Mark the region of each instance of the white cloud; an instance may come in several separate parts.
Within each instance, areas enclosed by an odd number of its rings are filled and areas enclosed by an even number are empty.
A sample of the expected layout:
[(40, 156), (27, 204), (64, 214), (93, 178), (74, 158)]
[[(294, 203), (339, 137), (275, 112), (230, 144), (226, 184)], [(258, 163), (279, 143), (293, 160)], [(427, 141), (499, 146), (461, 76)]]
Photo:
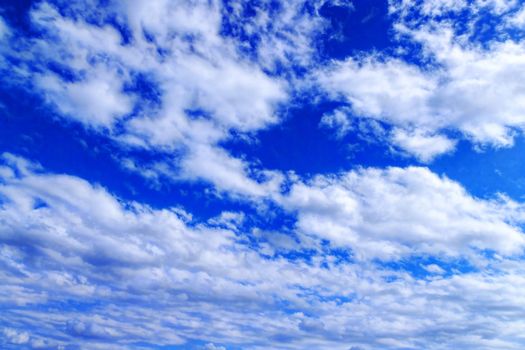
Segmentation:
[(423, 1), (421, 6), (422, 8), (422, 12), (429, 15), (437, 16), (450, 11), (458, 11), (463, 9), (467, 6), (467, 2), (463, 0), (438, 0), (436, 1)]
[(245, 219), (245, 216), (243, 212), (236, 212), (226, 211), (215, 217), (208, 220), (208, 224), (215, 226), (221, 226), (229, 229), (234, 231), (235, 230), (242, 225)]
[(342, 138), (352, 130), (352, 123), (348, 114), (344, 110), (338, 109), (330, 113), (324, 114), (320, 121), (320, 126), (332, 129), (335, 131), (337, 138)]
[(478, 11), (483, 8), (487, 8), (492, 11), (497, 15), (500, 15), (510, 10), (511, 10), (519, 4), (519, 1), (515, 0), (476, 0), (473, 4), (474, 8)]
[(10, 343), (19, 345), (26, 344), (29, 340), (29, 334), (26, 332), (19, 332), (14, 329), (10, 328), (6, 328), (3, 330), (3, 334), (7, 339)]
[[(416, 348), (422, 344), (429, 349), (451, 348), (474, 349), (518, 349), (523, 347), (524, 265), (520, 260), (497, 257), (480, 266), (479, 272), (455, 272), (449, 277), (441, 276), (437, 267), (426, 266), (433, 278), (416, 279), (405, 269), (392, 269), (363, 261), (342, 261), (328, 251), (313, 252), (308, 260), (262, 257), (257, 245), (244, 245), (241, 240), (246, 233), (190, 221), (191, 217), (170, 209), (155, 210), (143, 204), (123, 201), (101, 188), (76, 177), (46, 173), (34, 166), (19, 171), (17, 164), (31, 164), (10, 155), (8, 164), (2, 167), (0, 222), (0, 298), (4, 319), (9, 319), (9, 340), (0, 339), (0, 345), (7, 349), (16, 348), (13, 341), (34, 347), (94, 349), (126, 349), (138, 342), (158, 346), (184, 345), (188, 339), (199, 339), (205, 343), (252, 349), (274, 348), (295, 349), (313, 348), (346, 350), (350, 346), (366, 349)], [(515, 228), (504, 222), (505, 216), (521, 210), (519, 206), (509, 209), (508, 203), (476, 200), (470, 197), (456, 184), (420, 168), (357, 171), (340, 179), (332, 178), (317, 179), (315, 184), (295, 184), (287, 203), (299, 209), (299, 230), (314, 229), (319, 226), (302, 226), (308, 216), (324, 221), (324, 229), (345, 229), (362, 218), (359, 233), (363, 248), (368, 250), (372, 241), (395, 247), (407, 247), (414, 252), (426, 251), (439, 259), (440, 249), (451, 253), (468, 245), (490, 245), (501, 253), (512, 252), (522, 244)], [(67, 300), (83, 309), (51, 307)], [(425, 232), (428, 247), (417, 237)], [(232, 214), (225, 213), (222, 218), (233, 218)], [(445, 258), (439, 266), (449, 264)], [(236, 220), (228, 220), (235, 227)]]
[[(177, 178), (198, 179), (213, 183), (219, 190), (246, 191), (250, 195), (264, 191), (265, 186), (261, 186), (249, 177), (250, 169), (244, 161), (232, 157), (217, 144), (231, 137), (232, 133), (249, 134), (279, 122), (276, 107), (287, 98), (287, 85), (284, 80), (267, 74), (258, 63), (245, 58), (239, 53), (235, 41), (221, 35), (222, 6), (214, 2), (158, 2), (139, 1), (131, 3), (120, 2), (98, 8), (93, 20), (90, 14), (93, 10), (72, 7), (61, 13), (46, 2), (41, 3), (31, 11), (31, 21), (41, 32), (40, 38), (26, 39), (26, 53), (9, 52), (20, 60), (39, 66), (38, 73), (26, 71), (42, 94), (63, 115), (95, 129), (103, 127), (105, 134), (127, 146), (142, 148), (152, 152), (163, 152), (175, 155), (166, 163), (169, 168), (181, 170)], [(106, 18), (114, 18), (130, 30), (129, 42), (125, 43), (121, 34), (112, 26), (103, 24)], [(143, 96), (142, 88), (134, 89), (137, 76), (145, 77), (156, 98)], [(48, 62), (60, 67), (60, 74), (50, 68)], [(220, 170), (216, 173), (202, 170), (208, 166)], [(223, 179), (232, 179), (222, 187)], [(184, 162), (176, 164), (181, 156)]]
[[(506, 32), (508, 26), (517, 25), (521, 11), (516, 1), (480, 1), (472, 2), (450, 0), (414, 2), (393, 0), (390, 4), (400, 55), (393, 57), (371, 54), (348, 58), (343, 61), (334, 61), (327, 67), (321, 68), (316, 75), (317, 80), (328, 92), (331, 97), (349, 103), (353, 116), (377, 119), (389, 124), (395, 129), (389, 138), (390, 143), (426, 162), (440, 154), (452, 151), (456, 142), (444, 136), (444, 131), (457, 131), (476, 145), (489, 145), (495, 147), (512, 147), (515, 136), (522, 133), (525, 120), (525, 106), (523, 102), (525, 94), (523, 70), (525, 47), (523, 43)], [(507, 17), (494, 27), (495, 33), (481, 44), (477, 38), (482, 35), (482, 13), (496, 17), (505, 13)], [(400, 58), (415, 43), (423, 46), (418, 58), (422, 63), (409, 63)]]
[(71, 118), (93, 127), (111, 127), (114, 122), (120, 117), (124, 116), (132, 111), (133, 103), (133, 98), (122, 92), (122, 78), (112, 72), (101, 70), (100, 72), (93, 74), (86, 80), (75, 82), (67, 82), (63, 81), (55, 75), (50, 74), (36, 78), (36, 84), (45, 91), (45, 96), (48, 101), (53, 102), (61, 113)]
[(441, 275), (445, 273), (446, 271), (438, 265), (436, 264), (429, 264), (422, 267), (429, 273)]
[(522, 102), (525, 91), (523, 84), (522, 68), (525, 63), (523, 59), (525, 48), (522, 44), (511, 41), (497, 42), (492, 44), (488, 50), (475, 47), (464, 47), (456, 43), (447, 30), (437, 32), (420, 32), (415, 34), (417, 40), (421, 41), (428, 49), (446, 68), (446, 74), (442, 77), (447, 82), (435, 92), (430, 100), (436, 114), (443, 117), (449, 126), (457, 128), (476, 142), (493, 144), (497, 146), (507, 146), (513, 143), (514, 129), (521, 131), (525, 116), (525, 106)]
[(380, 258), (385, 260), (396, 259), (406, 256), (422, 254), (457, 257), (464, 254), (468, 257), (477, 254), (475, 250), (491, 250), (508, 255), (521, 254), (525, 244), (524, 234), (512, 223), (521, 216), (522, 208), (506, 198), (490, 201), (473, 198), (457, 183), (438, 176), (425, 168), (409, 167), (410, 168), (364, 169), (349, 172), (337, 177), (317, 176), (311, 182), (293, 184), (289, 195), (281, 199), (284, 205), (298, 213), (297, 229), (304, 234), (329, 240), (333, 245), (351, 248), (358, 259)]
[[(459, 184), (423, 168), (360, 169), (337, 175), (316, 176), (309, 182), (290, 175), (290, 193), (281, 193), (282, 173), (252, 169), (246, 161), (232, 157), (218, 145), (233, 133), (248, 135), (279, 121), (276, 110), (288, 95), (288, 83), (268, 73), (278, 62), (298, 60), (308, 66), (313, 47), (308, 39), (321, 23), (316, 19), (298, 16), (302, 3), (284, 3), (283, 13), (273, 18), (260, 8), (244, 30), (260, 31), (263, 39), (255, 60), (244, 58), (238, 52), (240, 44), (220, 35), (221, 10), (216, 2), (138, 2), (118, 3), (116, 20), (128, 23), (133, 37), (125, 45), (116, 29), (62, 16), (45, 2), (33, 11), (33, 21), (50, 34), (31, 42), (31, 52), (22, 53), (29, 62), (34, 54), (72, 70), (76, 78), (71, 81), (43, 67), (34, 81), (63, 114), (90, 127), (105, 126), (115, 141), (154, 152), (165, 152), (169, 160), (149, 165), (127, 160), (124, 166), (154, 179), (164, 177), (207, 180), (229, 193), (272, 198), (298, 218), (292, 232), (274, 232), (252, 227), (242, 214), (226, 212), (205, 222), (192, 221), (192, 215), (174, 208), (154, 209), (145, 204), (120, 199), (103, 188), (73, 176), (48, 173), (24, 159), (6, 154), (0, 172), (0, 301), (4, 319), (10, 321), (0, 345), (10, 350), (23, 343), (35, 348), (124, 349), (140, 344), (167, 346), (198, 339), (211, 348), (220, 349), (219, 343), (250, 349), (398, 349), (402, 348), (523, 349), (525, 265), (515, 257), (522, 253), (525, 241), (521, 227), (524, 217), (522, 205), (503, 196), (492, 200), (471, 197)], [(368, 121), (369, 132), (426, 161), (453, 149), (455, 141), (444, 136), (444, 130), (458, 130), (475, 142), (506, 146), (512, 144), (513, 130), (522, 127), (522, 45), (511, 42), (494, 43), (487, 51), (461, 42), (444, 32), (424, 30), (406, 32), (424, 45), (427, 55), (437, 60), (441, 68), (428, 71), (397, 59), (380, 57), (352, 58), (321, 70), (317, 78), (329, 92), (351, 104), (352, 113)], [(432, 257), (440, 263), (422, 265), (432, 278), (417, 279), (406, 267), (392, 268), (373, 259), (407, 263), (414, 256)], [(124, 92), (138, 72), (150, 79), (159, 100), (138, 104), (140, 92)], [(353, 128), (347, 108), (326, 115), (321, 123), (342, 135)], [(464, 259), (470, 264), (468, 273), (453, 264)], [(375, 120), (393, 125), (387, 133)], [(497, 11), (505, 11), (505, 2), (494, 2)], [(81, 308), (56, 307), (66, 301)], [(340, 258), (349, 251), (356, 255), (350, 259)], [(431, 6), (428, 11), (435, 14), (443, 9)], [(444, 1), (445, 6), (456, 6), (454, 1)], [(136, 115), (121, 118), (137, 108)]]
[(525, 26), (525, 6), (522, 7), (522, 8), (517, 11), (513, 14), (507, 17), (506, 21), (507, 25), (519, 28), (524, 28)]
[(435, 122), (430, 114), (425, 101), (436, 87), (434, 80), (429, 78), (416, 67), (411, 66), (397, 60), (390, 60), (383, 62), (370, 57), (361, 63), (351, 58), (342, 62), (335, 62), (333, 66), (318, 74), (319, 82), (335, 97), (341, 96), (351, 104), (352, 109), (357, 115), (381, 119), (398, 124), (406, 124), (416, 120), (420, 123), (434, 124)]
[(234, 192), (261, 196), (264, 194), (264, 188), (248, 177), (245, 172), (244, 168), (245, 166), (241, 160), (230, 157), (226, 152), (215, 148), (205, 146), (201, 146), (191, 151), (190, 155), (182, 161), (183, 172), (182, 176), (189, 178), (200, 178), (209, 179), (214, 183), (221, 184), (222, 187)]
[[(454, 142), (441, 135), (442, 130), (457, 130), (474, 143), (499, 147), (511, 146), (517, 131), (522, 132), (525, 121), (525, 106), (523, 102), (525, 94), (523, 71), (525, 47), (521, 44), (510, 41), (495, 43), (487, 50), (475, 47), (465, 47), (455, 43), (446, 30), (439, 32), (421, 31), (414, 33), (415, 38), (423, 43), (431, 56), (442, 65), (434, 71), (426, 71), (416, 66), (394, 59), (379, 60), (373, 57), (357, 63), (353, 58), (334, 65), (320, 74), (319, 81), (336, 98), (341, 97), (351, 105), (353, 113), (358, 116), (378, 119), (398, 128), (391, 140), (400, 147), (424, 160), (453, 149)], [(427, 139), (433, 136), (433, 142)]]
[(332, 112), (324, 114), (320, 122), (320, 127), (332, 129), (338, 139), (342, 138), (349, 133), (353, 132), (361, 139), (366, 142), (377, 143), (383, 142), (388, 143), (392, 146), (394, 151), (399, 151), (416, 157), (423, 162), (429, 162), (437, 156), (454, 150), (456, 144), (456, 140), (452, 140), (445, 136), (438, 133), (434, 135), (433, 131), (428, 131), (423, 128), (409, 128), (396, 127), (389, 130), (382, 126), (375, 119), (371, 119), (364, 117), (356, 117), (350, 108), (338, 108)]
[[(238, 27), (234, 35), (240, 41), (237, 45), (241, 48), (251, 47), (256, 41), (255, 53), (260, 65), (272, 71), (293, 65), (303, 67), (310, 67), (315, 64), (318, 53), (315, 46), (315, 37), (325, 28), (327, 23), (318, 13), (319, 8), (325, 4), (327, 0), (316, 0), (312, 1), (294, 0), (276, 2), (269, 0), (264, 0), (256, 3), (238, 2), (230, 5), (228, 19), (234, 26)], [(244, 16), (244, 12), (254, 12), (255, 16)], [(251, 43), (239, 34), (244, 35), (253, 39)]]
[(440, 135), (427, 134), (420, 130), (416, 130), (411, 132), (403, 129), (394, 129), (391, 135), (392, 144), (393, 143), (403, 150), (415, 156), (422, 161), (427, 162), (432, 160), (436, 156), (450, 151), (455, 148), (455, 142), (444, 136)]

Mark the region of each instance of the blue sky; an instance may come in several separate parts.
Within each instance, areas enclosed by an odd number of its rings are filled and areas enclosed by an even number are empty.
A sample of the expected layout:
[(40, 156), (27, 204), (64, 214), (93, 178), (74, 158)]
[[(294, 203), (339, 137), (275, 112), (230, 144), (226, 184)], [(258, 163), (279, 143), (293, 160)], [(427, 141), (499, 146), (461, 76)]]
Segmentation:
[(0, 347), (4, 349), (204, 349), (349, 349), (524, 349), (525, 263), (525, 164), (522, 160), (525, 147), (525, 6), (519, 0), (372, 0), (150, 1), (0, 1)]

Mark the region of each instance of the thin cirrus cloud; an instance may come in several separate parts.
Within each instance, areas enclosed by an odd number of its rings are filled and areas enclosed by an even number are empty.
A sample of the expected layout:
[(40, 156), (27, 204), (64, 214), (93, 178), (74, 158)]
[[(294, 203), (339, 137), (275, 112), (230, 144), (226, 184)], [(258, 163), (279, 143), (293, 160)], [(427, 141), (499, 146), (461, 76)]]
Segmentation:
[[(500, 147), (516, 147), (524, 125), (523, 42), (520, 36), (524, 7), (517, 1), (393, 1), (384, 2), (316, 1), (163, 1), (69, 2), (37, 0), (14, 21), (9, 7), (0, 12), (0, 65), (6, 88), (0, 86), (0, 112), (9, 111), (5, 130), (13, 130), (14, 118), (23, 118), (26, 101), (18, 96), (34, 96), (37, 128), (48, 117), (54, 132), (41, 127), (36, 135), (28, 124), (18, 131), (22, 146), (3, 145), (0, 168), (0, 347), (8, 349), (353, 349), (522, 349), (525, 324), (524, 208), (517, 178), (512, 196), (501, 192), (497, 184), (474, 195), (468, 182), (446, 167), (433, 168), (433, 160), (447, 153), (451, 166), (461, 167), (463, 152), (498, 152)], [(389, 47), (328, 56), (345, 41), (346, 23), (363, 13), (355, 30), (372, 21), (389, 23)], [(335, 167), (318, 168), (336, 155), (350, 138), (358, 157), (339, 159)], [(83, 148), (64, 150), (57, 135), (72, 134)], [(370, 167), (373, 146), (383, 151), (381, 162)], [(322, 160), (309, 153), (310, 144), (322, 145)], [(90, 149), (85, 137), (110, 146)], [(292, 168), (296, 158), (302, 160), (307, 171)], [(111, 148), (110, 163), (96, 163)], [(464, 140), (472, 149), (455, 149)], [(389, 8), (383, 19), (377, 5)], [(97, 165), (77, 164), (77, 157)], [(278, 143), (278, 135), (285, 135), (286, 143)], [(49, 148), (57, 157), (44, 157)]]

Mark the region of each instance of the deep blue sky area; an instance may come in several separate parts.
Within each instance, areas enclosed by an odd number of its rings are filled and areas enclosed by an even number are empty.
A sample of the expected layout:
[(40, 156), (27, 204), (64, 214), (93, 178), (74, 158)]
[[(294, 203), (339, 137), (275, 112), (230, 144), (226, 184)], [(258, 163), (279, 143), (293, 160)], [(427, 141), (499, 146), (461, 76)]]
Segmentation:
[(388, 5), (385, 1), (377, 0), (369, 1), (357, 1), (350, 7), (329, 2), (325, 3), (320, 10), (321, 16), (327, 18), (330, 23), (329, 29), (324, 34), (321, 40), (322, 50), (323, 54), (329, 59), (339, 59), (365, 52), (375, 51), (379, 52), (390, 49), (392, 45), (391, 29), (392, 25), (392, 21), (388, 14)]
[(0, 0), (0, 349), (104, 349), (282, 350), (523, 349), (523, 291), (525, 287), (525, 136), (525, 6), (523, 2), (402, 0), (120, 1)]

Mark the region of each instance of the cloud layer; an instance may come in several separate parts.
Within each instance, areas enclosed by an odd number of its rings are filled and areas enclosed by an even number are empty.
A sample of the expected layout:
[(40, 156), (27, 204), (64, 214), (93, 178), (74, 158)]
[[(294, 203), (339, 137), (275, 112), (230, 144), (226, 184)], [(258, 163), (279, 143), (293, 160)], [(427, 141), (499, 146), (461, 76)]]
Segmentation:
[[(71, 343), (81, 348), (130, 348), (142, 343), (161, 345), (182, 344), (193, 339), (240, 345), (247, 348), (272, 347), (296, 349), (314, 346), (346, 349), (350, 343), (365, 349), (379, 347), (390, 349), (423, 345), (430, 349), (456, 345), (466, 349), (490, 348), (497, 345), (520, 348), (522, 326), (518, 310), (522, 309), (520, 294), (522, 263), (511, 258), (523, 249), (521, 229), (511, 224), (522, 217), (520, 207), (506, 200), (494, 201), (477, 200), (467, 195), (459, 185), (420, 168), (379, 170), (371, 169), (331, 179), (319, 178), (308, 184), (296, 183), (282, 200), (286, 207), (297, 209), (297, 237), (282, 245), (288, 233), (255, 234), (259, 241), (248, 243), (252, 233), (230, 214), (209, 223), (195, 222), (189, 214), (176, 208), (157, 210), (140, 203), (119, 200), (105, 190), (74, 176), (45, 173), (35, 165), (13, 155), (5, 155), (0, 192), (2, 196), (1, 224), (2, 304), (10, 321), (4, 332), (4, 347), (11, 348), (18, 346), (58, 348)], [(407, 254), (438, 257), (437, 264), (421, 262), (419, 276), (368, 259), (375, 258), (413, 263)], [(327, 239), (334, 249), (341, 246), (352, 248), (357, 259), (339, 257), (337, 251), (316, 243), (316, 237)], [(306, 259), (287, 260), (281, 254), (301, 251), (306, 248), (316, 251)], [(491, 248), (500, 257), (490, 260), (483, 251)], [(513, 316), (500, 319), (502, 306)], [(51, 307), (65, 304), (72, 305), (65, 311)], [(450, 339), (450, 331), (459, 333)]]
[[(356, 25), (353, 17), (362, 5), (348, 1), (157, 1), (37, 1), (23, 13), (24, 25), (17, 25), (7, 8), (0, 13), (0, 71), (5, 77), (5, 90), (24, 91), (59, 131), (41, 135), (52, 148), (62, 144), (48, 136), (70, 131), (90, 156), (112, 149), (111, 163), (83, 172), (60, 158), (40, 160), (29, 132), (19, 131), (25, 146), (0, 156), (0, 347), (7, 349), (319, 349), (364, 350), (375, 349), (523, 349), (525, 342), (524, 204), (521, 199), (494, 190), (474, 196), (466, 185), (431, 166), (434, 159), (446, 153), (452, 158), (460, 141), (477, 151), (513, 146), (525, 126), (525, 48), (522, 33), (525, 9), (518, 1), (390, 1), (382, 4), (389, 10), (381, 20), (388, 25), (388, 48), (336, 53), (332, 58), (327, 47), (334, 41), (345, 45), (346, 25), (364, 26), (379, 15), (374, 3)], [(326, 145), (346, 146), (365, 147), (362, 157), (309, 173), (288, 164), (320, 162), (339, 154)], [(117, 191), (117, 179), (96, 184), (89, 172), (138, 175), (129, 192)], [(359, 164), (359, 159), (373, 158), (373, 146), (388, 160), (374, 166)], [(325, 159), (314, 159), (306, 147), (293, 154), (293, 143), (315, 145)], [(267, 164), (256, 148), (266, 148), (286, 165)], [(85, 134), (111, 146), (90, 151)], [(194, 210), (185, 209), (182, 193), (196, 202)], [(263, 139), (264, 133), (286, 133), (286, 143), (276, 137)]]

